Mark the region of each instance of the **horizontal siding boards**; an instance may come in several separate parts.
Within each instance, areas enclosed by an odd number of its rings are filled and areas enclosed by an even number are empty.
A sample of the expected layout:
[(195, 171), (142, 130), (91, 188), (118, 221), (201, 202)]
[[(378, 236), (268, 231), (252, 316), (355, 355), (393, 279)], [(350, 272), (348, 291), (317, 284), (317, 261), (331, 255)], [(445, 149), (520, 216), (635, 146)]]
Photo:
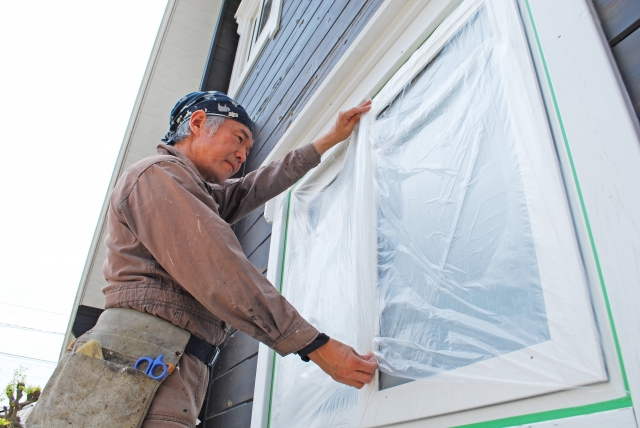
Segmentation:
[(603, 30), (610, 45), (621, 75), (634, 107), (637, 117), (640, 118), (640, 0), (593, 0), (594, 6), (599, 16)]
[(89, 306), (81, 305), (78, 308), (72, 327), (72, 334), (77, 338), (95, 326), (99, 317), (103, 313), (104, 309), (97, 308)]
[(258, 341), (239, 331), (234, 332), (220, 347), (221, 352), (218, 360), (213, 370), (212, 378), (215, 379), (223, 375), (246, 360), (256, 355), (258, 351)]
[(269, 40), (261, 53), (258, 62), (254, 64), (249, 77), (245, 82), (238, 95), (243, 96), (242, 94), (251, 94), (259, 92), (259, 87), (264, 79), (268, 76), (269, 70), (272, 66), (279, 63), (277, 59), (281, 54), (287, 56), (287, 42), (293, 38), (292, 33), (296, 28), (304, 24), (304, 18), (302, 15), (310, 6), (312, 2), (306, 1), (295, 1), (285, 0), (283, 6), (279, 28), (278, 32), (273, 39)]
[(248, 260), (259, 270), (264, 274), (266, 272), (268, 265), (268, 259), (270, 244), (270, 235), (253, 253), (248, 256)]
[(238, 26), (234, 17), (241, 0), (225, 0), (215, 33), (210, 54), (207, 63), (201, 86), (201, 90), (210, 91), (220, 91), (226, 93), (228, 89), (231, 77), (233, 65), (239, 40), (239, 35), (237, 34)]
[[(266, 142), (257, 150), (252, 150), (247, 161), (247, 169), (251, 170), (261, 164), (254, 159), (262, 154), (262, 159), (270, 151), (277, 141), (278, 137), (272, 135), (271, 130), (287, 117), (291, 102), (290, 98), (300, 96), (308, 87), (309, 79), (314, 78), (307, 68), (309, 61), (317, 63), (322, 60), (333, 46), (324, 40), (340, 13), (351, 5), (350, 9), (354, 8), (355, 1), (348, 3), (340, 1), (323, 1), (317, 9), (312, 9), (313, 13), (301, 26), (303, 32), (294, 38), (293, 46), (286, 48), (287, 55), (282, 59), (282, 63), (273, 63), (271, 68), (273, 76), (267, 83), (254, 93), (253, 101), (249, 106), (249, 111), (256, 124), (256, 135), (258, 140)], [(339, 37), (338, 31), (334, 30), (333, 37)], [(321, 51), (315, 52), (319, 46)], [(328, 51), (323, 53), (324, 48)]]
[(607, 39), (613, 47), (634, 31), (640, 26), (640, 0), (592, 0), (600, 18)]
[[(222, 47), (218, 47), (214, 59), (212, 70), (212, 76), (217, 76), (224, 77), (229, 80), (231, 75), (231, 69), (227, 66), (225, 67), (226, 64), (233, 63), (236, 53), (236, 49), (229, 49)], [(228, 88), (228, 81), (225, 88), (221, 87), (217, 89), (207, 89), (210, 90), (219, 90), (226, 93), (226, 91)], [(215, 82), (210, 82), (211, 88), (215, 87)]]
[(208, 398), (206, 419), (216, 415), (242, 404), (252, 401), (255, 382), (257, 359), (257, 355), (240, 364), (228, 372), (214, 380), (212, 384), (213, 387)]
[(284, 28), (268, 43), (238, 94), (238, 99), (245, 101), (247, 109), (254, 115), (257, 111), (259, 106), (264, 103), (265, 99), (270, 99), (269, 90), (276, 87), (277, 83), (284, 80), (279, 74), (284, 69), (298, 56), (316, 29), (315, 25), (323, 18), (335, 0), (323, 1), (300, 2), (295, 8), (291, 7), (292, 16), (288, 17), (288, 21), (281, 24)]
[[(328, 53), (318, 69), (297, 98), (287, 97), (287, 100), (283, 100), (282, 105), (279, 109), (284, 109), (285, 102), (289, 99), (293, 100), (287, 111), (280, 110), (279, 117), (284, 118), (275, 127), (271, 133), (269, 140), (275, 145), (295, 119), (298, 113), (302, 110), (317, 88), (322, 82), (362, 28), (375, 12), (378, 7), (370, 7), (361, 10), (359, 15), (353, 20), (345, 33), (335, 45), (333, 49)], [(263, 150), (254, 157), (246, 167), (251, 168), (261, 165), (273, 147), (272, 145), (268, 150)], [(382, 3), (382, 0), (375, 0), (376, 6)]]
[(624, 82), (628, 91), (636, 113), (637, 117), (640, 118), (640, 28), (636, 30), (611, 49), (617, 62)]
[(206, 428), (245, 428), (250, 427), (252, 411), (252, 402), (248, 402), (214, 416), (206, 420)]
[(271, 225), (267, 222), (262, 215), (258, 219), (247, 232), (244, 237), (239, 240), (244, 252), (248, 257), (254, 253), (260, 245), (264, 243), (271, 234)]
[[(315, 13), (309, 26), (304, 26), (305, 30), (300, 39), (296, 40), (296, 48), (300, 47), (295, 57), (289, 58), (285, 69), (280, 72), (278, 79), (291, 83), (291, 86), (279, 84), (269, 99), (264, 101), (254, 113), (256, 117), (256, 124), (258, 128), (262, 128), (276, 112), (274, 107), (282, 106), (282, 102), (289, 97), (293, 97), (305, 91), (306, 83), (313, 78), (313, 71), (317, 70), (324, 59), (334, 46), (336, 41), (344, 35), (339, 31), (341, 18), (352, 18), (363, 6), (358, 2), (352, 1), (347, 3), (337, 0), (333, 2), (323, 1)], [(317, 26), (312, 26), (314, 20), (319, 22)]]
[(259, 207), (261, 208), (255, 210), (245, 217), (237, 222), (234, 226), (234, 230), (238, 239), (242, 239), (245, 234), (262, 215), (263, 217), (264, 210), (264, 206)]
[[(261, 143), (260, 148), (252, 150), (246, 168), (249, 172), (260, 165), (314, 92), (380, 4), (383, 0), (371, 0), (365, 3), (357, 1), (345, 2), (341, 1), (331, 2), (323, 2), (313, 15), (311, 21), (318, 24), (307, 29), (298, 39), (288, 57), (281, 65), (268, 90), (260, 91), (254, 98), (260, 96), (264, 100), (249, 111), (256, 122), (257, 138)], [(323, 15), (318, 14), (324, 11)]]

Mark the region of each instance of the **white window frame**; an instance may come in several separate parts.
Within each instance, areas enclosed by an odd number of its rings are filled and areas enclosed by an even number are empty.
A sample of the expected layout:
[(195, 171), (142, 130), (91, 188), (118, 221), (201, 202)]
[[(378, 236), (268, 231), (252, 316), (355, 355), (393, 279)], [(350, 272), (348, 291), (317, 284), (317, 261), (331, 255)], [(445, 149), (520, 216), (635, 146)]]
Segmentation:
[(242, 0), (236, 13), (235, 17), (238, 27), (239, 40), (229, 87), (228, 94), (233, 97), (236, 95), (266, 44), (268, 40), (276, 34), (279, 28), (279, 24), (283, 0), (272, 0), (270, 14), (260, 34), (256, 35), (257, 28), (262, 18), (263, 7), (267, 0)]
[[(590, 16), (590, 5), (583, 0), (574, 0), (558, 3), (551, 0), (532, 1), (518, 0), (522, 15), (530, 14), (532, 21), (524, 21), (552, 127), (572, 209), (600, 328), (601, 339), (610, 378), (608, 382), (519, 401), (411, 422), (405, 426), (450, 426), (598, 403), (625, 402), (624, 383), (620, 362), (624, 359), (630, 392), (640, 394), (640, 361), (635, 343), (640, 339), (637, 329), (628, 327), (617, 339), (613, 335), (611, 321), (618, 325), (635, 324), (636, 303), (640, 297), (634, 278), (640, 277), (640, 267), (632, 260), (638, 244), (630, 230), (638, 230), (639, 219), (607, 203), (614, 193), (619, 200), (638, 208), (634, 183), (640, 182), (638, 167), (640, 160), (638, 129), (634, 113), (596, 22)], [(376, 93), (456, 5), (458, 1), (436, 0), (425, 2), (405, 0), (388, 0), (379, 9), (271, 153), (265, 162), (280, 158), (291, 149), (306, 144), (329, 127), (336, 112), (359, 102), (369, 94)], [(259, 353), (252, 427), (266, 426), (268, 411), (273, 352), (261, 344)], [(274, 223), (268, 278), (278, 285), (284, 236), (286, 196), (282, 195), (267, 205), (264, 215)], [(540, 53), (536, 49), (532, 25), (534, 17), (540, 39)], [(556, 93), (544, 81), (544, 70), (552, 74)], [(576, 82), (574, 62), (578, 58), (583, 62)], [(561, 141), (573, 140), (572, 155)], [(572, 174), (580, 179), (582, 194), (571, 178)], [(616, 153), (610, 151), (610, 141), (616, 141)], [(554, 44), (559, 35), (564, 38), (562, 46)], [(601, 250), (596, 254), (594, 234)], [(554, 106), (563, 114), (555, 115)], [(592, 117), (607, 118), (595, 122)], [(604, 302), (607, 291), (609, 303)], [(621, 349), (618, 353), (616, 339)]]
[[(519, 18), (516, 4), (509, 0), (465, 0), (430, 37), (426, 42), (378, 94), (370, 115), (375, 118), (461, 29), (481, 7), (486, 7), (490, 22), (499, 17), (501, 22), (491, 22), (492, 30), (503, 43), (508, 40), (510, 45), (501, 47), (499, 66), (513, 122), (515, 148), (529, 212), (550, 335), (549, 341), (388, 389), (378, 390), (377, 378), (363, 389), (359, 402), (359, 420), (362, 427), (374, 427), (461, 411), (605, 381), (607, 377), (600, 352), (597, 331), (575, 236), (553, 145), (532, 64), (528, 58), (526, 41), (523, 33), (518, 33), (519, 23), (508, 21)], [(562, 272), (556, 265), (562, 259)], [(554, 207), (549, 211), (537, 207)], [(377, 318), (377, 311), (368, 316)]]

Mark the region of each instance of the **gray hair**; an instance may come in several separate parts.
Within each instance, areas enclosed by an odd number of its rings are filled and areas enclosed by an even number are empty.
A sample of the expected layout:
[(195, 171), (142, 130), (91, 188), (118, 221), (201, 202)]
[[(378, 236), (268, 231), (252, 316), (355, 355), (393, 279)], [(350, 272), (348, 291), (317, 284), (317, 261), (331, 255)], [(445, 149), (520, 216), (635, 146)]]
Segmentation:
[[(207, 116), (204, 126), (204, 128), (208, 130), (208, 136), (210, 137), (214, 135), (222, 124), (228, 119), (220, 116)], [(186, 138), (191, 136), (190, 120), (185, 120), (177, 129), (173, 138), (174, 144), (176, 144)]]

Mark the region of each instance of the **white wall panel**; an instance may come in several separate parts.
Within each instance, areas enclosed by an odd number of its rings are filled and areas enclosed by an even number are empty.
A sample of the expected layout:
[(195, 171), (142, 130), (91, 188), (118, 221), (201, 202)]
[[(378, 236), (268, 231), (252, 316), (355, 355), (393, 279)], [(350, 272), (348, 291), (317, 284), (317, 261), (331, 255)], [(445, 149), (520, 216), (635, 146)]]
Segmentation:
[(189, 15), (178, 10), (173, 17), (172, 22), (178, 23), (187, 26), (195, 31), (201, 32), (204, 35), (206, 35), (208, 31), (209, 25), (208, 23), (195, 19), (190, 16)]
[(611, 411), (556, 420), (534, 424), (520, 425), (517, 427), (528, 428), (605, 428), (635, 428), (637, 427), (633, 409), (627, 408), (618, 410)]

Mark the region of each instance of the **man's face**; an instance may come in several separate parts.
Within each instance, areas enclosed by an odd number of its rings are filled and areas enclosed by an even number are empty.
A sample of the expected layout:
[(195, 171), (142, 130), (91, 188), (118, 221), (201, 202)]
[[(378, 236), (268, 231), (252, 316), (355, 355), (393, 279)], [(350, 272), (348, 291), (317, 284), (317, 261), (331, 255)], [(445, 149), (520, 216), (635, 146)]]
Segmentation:
[(215, 134), (209, 137), (207, 129), (203, 129), (193, 140), (189, 157), (202, 175), (208, 182), (220, 183), (234, 175), (245, 161), (253, 145), (252, 134), (246, 126), (234, 120), (228, 119), (220, 126)]

